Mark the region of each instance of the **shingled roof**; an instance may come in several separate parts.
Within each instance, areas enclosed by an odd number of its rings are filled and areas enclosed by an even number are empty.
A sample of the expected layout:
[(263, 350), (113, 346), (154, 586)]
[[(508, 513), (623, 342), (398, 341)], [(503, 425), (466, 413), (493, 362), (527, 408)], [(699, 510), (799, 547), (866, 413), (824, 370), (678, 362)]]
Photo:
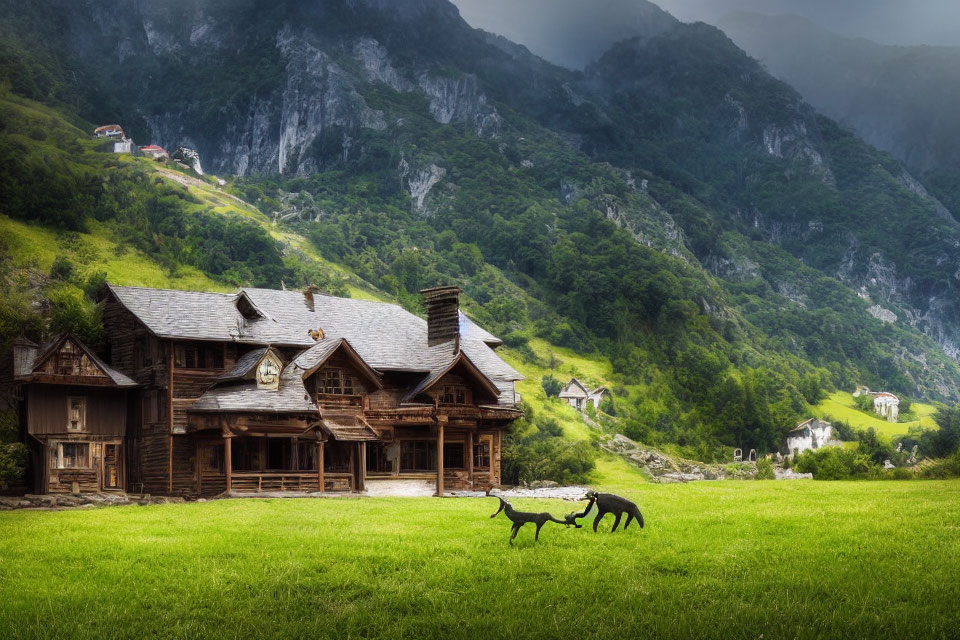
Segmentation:
[(259, 388), (255, 380), (238, 383), (221, 383), (209, 389), (190, 407), (190, 411), (243, 412), (305, 413), (319, 414), (316, 404), (311, 399), (302, 381), (302, 370), (294, 363), (289, 363), (282, 371), (278, 390)]
[[(158, 337), (197, 340), (224, 341), (261, 345), (314, 347), (317, 343), (310, 333), (322, 329), (326, 340), (346, 339), (365, 362), (375, 370), (417, 371), (429, 374), (448, 364), (455, 354), (453, 342), (427, 346), (427, 322), (394, 304), (314, 294), (311, 306), (302, 292), (247, 288), (235, 294), (177, 291), (110, 285), (109, 290), (116, 300), (134, 314)], [(489, 379), (511, 381), (524, 378), (498, 356), (489, 345), (500, 341), (464, 316), (459, 347)], [(236, 307), (240, 294), (258, 308), (269, 312), (267, 317), (245, 318)]]

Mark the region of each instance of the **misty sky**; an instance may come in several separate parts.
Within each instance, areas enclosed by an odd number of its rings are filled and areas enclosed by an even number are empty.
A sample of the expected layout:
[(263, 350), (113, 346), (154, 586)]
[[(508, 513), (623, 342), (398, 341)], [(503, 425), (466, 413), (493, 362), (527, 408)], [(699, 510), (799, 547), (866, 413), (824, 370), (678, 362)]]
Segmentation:
[[(701, 20), (712, 24), (731, 11), (743, 10), (770, 14), (791, 13), (802, 15), (839, 34), (864, 37), (886, 44), (903, 44), (960, 45), (960, 0), (659, 0), (659, 5), (683, 21)], [(624, 25), (618, 24), (619, 16), (605, 22), (602, 14), (606, 6), (620, 5), (633, 0), (550, 0), (553, 12), (543, 20), (530, 17), (529, 6), (543, 6), (544, 0), (476, 0), (451, 0), (460, 8), (462, 16), (473, 26), (498, 33), (528, 46), (538, 54), (537, 46), (545, 40), (545, 30), (554, 30), (565, 18), (569, 21), (560, 28), (560, 37), (569, 37), (588, 20), (603, 25), (595, 28), (614, 33), (620, 32)], [(582, 2), (581, 8), (571, 8), (571, 3)]]
[(713, 22), (732, 10), (744, 10), (770, 14), (793, 13), (805, 16), (838, 33), (863, 37), (887, 44), (913, 45), (918, 44), (945, 45), (960, 45), (960, 1), (956, 0), (664, 0), (656, 3), (683, 21), (698, 20)]

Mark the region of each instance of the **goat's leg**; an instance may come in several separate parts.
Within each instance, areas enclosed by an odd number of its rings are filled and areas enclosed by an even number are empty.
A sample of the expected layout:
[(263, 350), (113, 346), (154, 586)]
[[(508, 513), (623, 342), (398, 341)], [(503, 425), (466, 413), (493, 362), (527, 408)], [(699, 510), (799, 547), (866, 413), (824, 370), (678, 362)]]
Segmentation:
[(606, 512), (602, 510), (599, 510), (594, 520), (593, 525), (593, 530), (596, 534), (598, 525), (601, 520)]
[(519, 529), (522, 525), (524, 523), (515, 523), (513, 526), (512, 530), (512, 534), (509, 541), (511, 546), (512, 544), (513, 546), (513, 541), (516, 536), (517, 536)]
[(627, 513), (627, 518), (624, 525), (624, 531), (626, 531), (634, 517), (632, 513)]
[(545, 522), (538, 522), (536, 527), (535, 540), (536, 541), (540, 540), (539, 539), (539, 534), (540, 530), (544, 523)]
[(616, 514), (616, 516), (614, 524), (611, 532), (615, 532), (617, 529), (621, 519), (622, 513), (622, 512)]

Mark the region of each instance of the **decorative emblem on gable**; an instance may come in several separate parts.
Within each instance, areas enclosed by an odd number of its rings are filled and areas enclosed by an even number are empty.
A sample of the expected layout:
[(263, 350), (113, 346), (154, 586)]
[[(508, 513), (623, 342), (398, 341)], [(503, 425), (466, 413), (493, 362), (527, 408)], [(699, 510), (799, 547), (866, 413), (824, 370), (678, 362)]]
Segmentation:
[(257, 368), (256, 375), (258, 388), (265, 389), (278, 390), (280, 375), (282, 368), (282, 364), (273, 352), (267, 352)]

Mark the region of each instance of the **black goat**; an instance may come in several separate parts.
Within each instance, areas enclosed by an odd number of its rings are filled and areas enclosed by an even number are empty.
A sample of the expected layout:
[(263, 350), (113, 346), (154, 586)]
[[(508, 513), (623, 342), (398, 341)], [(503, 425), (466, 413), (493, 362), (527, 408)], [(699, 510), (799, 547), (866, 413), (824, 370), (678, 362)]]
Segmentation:
[(538, 540), (540, 530), (545, 523), (549, 521), (555, 522), (559, 524), (568, 524), (563, 520), (558, 519), (548, 513), (540, 513), (522, 512), (515, 510), (509, 502), (498, 496), (491, 496), (497, 498), (500, 502), (500, 506), (496, 512), (489, 517), (494, 518), (502, 511), (513, 524), (510, 540), (511, 545), (519, 530), (525, 523), (532, 523), (536, 524), (535, 540)]

